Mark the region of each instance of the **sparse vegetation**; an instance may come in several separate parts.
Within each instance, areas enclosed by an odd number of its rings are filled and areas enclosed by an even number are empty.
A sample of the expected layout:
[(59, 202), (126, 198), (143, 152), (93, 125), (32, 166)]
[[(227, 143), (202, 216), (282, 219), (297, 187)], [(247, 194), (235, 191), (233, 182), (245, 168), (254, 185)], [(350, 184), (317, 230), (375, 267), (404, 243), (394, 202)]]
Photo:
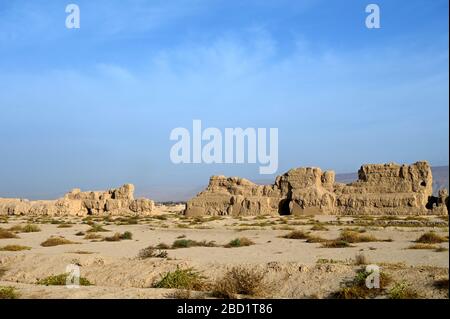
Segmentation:
[(438, 247), (432, 244), (424, 243), (418, 243), (411, 245), (407, 248), (410, 249), (438, 249)]
[(369, 235), (361, 234), (361, 233), (350, 230), (343, 230), (340, 235), (339, 240), (349, 243), (371, 242), (379, 241), (378, 239), (373, 236)]
[(41, 230), (37, 225), (33, 224), (28, 224), (24, 225), (16, 225), (10, 228), (9, 230), (13, 232), (21, 233), (40, 232)]
[(109, 230), (105, 229), (102, 225), (98, 224), (94, 224), (96, 223), (92, 224), (91, 223), (91, 227), (88, 231), (87, 229), (87, 232), (109, 232)]
[(415, 299), (419, 298), (419, 294), (413, 289), (405, 282), (398, 282), (400, 283), (395, 283), (393, 287), (389, 290), (389, 298), (392, 299)]
[(297, 231), (293, 231), (283, 236), (282, 237), (282, 238), (291, 239), (301, 239), (299, 240), (307, 239), (309, 238), (309, 234), (305, 232), (300, 230), (295, 230)]
[(132, 233), (128, 231), (127, 231), (123, 233), (115, 233), (113, 236), (107, 237), (104, 238), (105, 241), (109, 241), (111, 242), (125, 240), (131, 240), (132, 238)]
[(168, 254), (167, 251), (158, 249), (152, 246), (150, 246), (140, 250), (138, 257), (138, 258), (142, 259), (153, 258), (167, 258)]
[(310, 229), (312, 231), (328, 231), (329, 229), (327, 227), (320, 223), (317, 223), (313, 225)]
[(418, 243), (432, 244), (436, 244), (448, 241), (449, 240), (445, 238), (432, 231), (430, 231), (420, 236), (415, 242)]
[(65, 223), (64, 224), (60, 224), (56, 227), (59, 228), (70, 228), (74, 225), (66, 223)]
[(334, 240), (331, 240), (323, 242), (321, 247), (324, 248), (341, 248), (354, 247), (351, 245), (346, 241), (338, 239)]
[(188, 239), (179, 239), (174, 241), (171, 247), (171, 249), (187, 248), (194, 247), (215, 247), (217, 246), (214, 241), (210, 241), (208, 242), (205, 240), (199, 242), (199, 241), (192, 240)]
[(17, 288), (11, 287), (4, 287), (0, 286), (0, 299), (18, 299), (20, 295), (19, 294), (16, 289)]
[(357, 273), (353, 280), (344, 283), (344, 287), (343, 287), (331, 296), (338, 299), (359, 299), (374, 298), (383, 293), (385, 289), (389, 284), (392, 280), (386, 273), (380, 272), (379, 281), (379, 288), (375, 288), (375, 287), (371, 289), (366, 286), (366, 279), (371, 273), (361, 269)]
[(73, 242), (63, 237), (50, 237), (45, 241), (41, 243), (41, 246), (45, 247), (49, 247), (61, 245), (72, 244), (78, 244), (77, 242)]
[(263, 282), (265, 276), (264, 272), (252, 268), (248, 268), (237, 266), (230, 270), (220, 279), (213, 285), (213, 296), (220, 298), (224, 298), (233, 299), (240, 295), (255, 296), (259, 297), (266, 296), (267, 292), (267, 287)]
[(0, 239), (5, 239), (18, 238), (18, 236), (12, 232), (11, 231), (0, 228)]
[(93, 233), (89, 233), (85, 235), (84, 239), (88, 240), (92, 240), (103, 239), (103, 236), (99, 234)]
[(7, 245), (3, 247), (0, 247), (0, 251), (17, 251), (30, 250), (31, 248), (32, 247), (17, 245)]
[[(55, 275), (44, 278), (37, 281), (38, 286), (39, 285), (54, 286), (61, 286), (66, 285), (68, 278), (69, 274), (68, 273), (64, 273), (64, 274)], [(79, 285), (82, 286), (89, 286), (93, 284), (90, 281), (83, 277), (79, 277)]]
[(167, 272), (158, 282), (153, 285), (154, 288), (172, 288), (179, 289), (196, 290), (200, 290), (204, 289), (205, 285), (204, 278), (200, 273), (196, 271), (192, 268), (182, 269), (178, 268), (172, 272)]
[(242, 247), (247, 246), (254, 245), (254, 242), (249, 239), (245, 237), (240, 237), (242, 238), (237, 238), (232, 240), (227, 244), (223, 247), (230, 248)]

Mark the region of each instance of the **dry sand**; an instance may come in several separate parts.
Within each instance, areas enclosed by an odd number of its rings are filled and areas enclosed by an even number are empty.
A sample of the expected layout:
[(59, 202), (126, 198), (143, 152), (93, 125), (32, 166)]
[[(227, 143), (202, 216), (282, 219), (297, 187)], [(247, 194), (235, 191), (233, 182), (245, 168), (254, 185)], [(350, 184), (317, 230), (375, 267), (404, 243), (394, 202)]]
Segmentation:
[[(424, 298), (448, 298), (448, 290), (437, 289), (433, 285), (436, 280), (447, 279), (449, 266), (448, 241), (436, 246), (448, 249), (440, 252), (430, 249), (408, 249), (419, 236), (431, 230), (443, 236), (448, 236), (448, 220), (435, 217), (419, 218), (410, 221), (400, 217), (405, 224), (391, 218), (379, 218), (380, 222), (388, 223), (383, 227), (369, 218), (341, 218), (322, 216), (297, 218), (290, 216), (256, 218), (252, 217), (236, 218), (229, 217), (194, 219), (185, 219), (179, 213), (182, 206), (170, 207), (159, 206), (159, 215), (136, 220), (92, 218), (109, 231), (96, 233), (105, 236), (110, 236), (117, 232), (130, 231), (134, 239), (114, 242), (88, 240), (74, 234), (90, 229), (86, 219), (61, 217), (35, 220), (27, 216), (9, 217), (8, 222), (0, 225), (4, 229), (32, 222), (40, 227), (40, 232), (18, 233), (19, 238), (0, 239), (0, 248), (9, 245), (25, 245), (32, 249), (16, 252), (0, 251), (0, 286), (14, 286), (23, 298), (168, 298), (174, 290), (151, 288), (167, 271), (191, 267), (199, 271), (212, 282), (220, 277), (233, 265), (241, 265), (265, 271), (265, 281), (272, 289), (268, 298), (326, 298), (339, 289), (343, 282), (352, 278), (361, 266), (355, 265), (355, 256), (362, 253), (369, 263), (378, 265), (397, 282), (405, 282)], [(356, 243), (351, 248), (322, 248), (320, 243), (308, 243), (304, 240), (280, 238), (294, 229), (306, 231), (326, 239), (336, 239), (342, 230), (355, 227), (364, 228), (368, 234), (387, 241)], [(247, 237), (256, 244), (246, 247), (231, 248), (219, 247), (196, 247), (167, 250), (169, 257), (141, 259), (137, 257), (140, 250), (151, 245), (155, 246), (161, 243), (171, 244), (180, 237), (198, 241), (213, 241), (221, 247), (237, 237)], [(71, 289), (64, 286), (44, 286), (36, 284), (37, 280), (53, 275), (64, 273), (68, 264), (78, 264), (82, 275), (95, 285)], [(51, 236), (60, 236), (78, 243), (44, 248), (40, 244)], [(329, 230), (323, 231), (310, 231), (311, 226), (318, 221), (322, 222)], [(69, 228), (60, 228), (54, 223), (63, 221), (72, 223)], [(205, 292), (197, 295), (203, 297), (211, 296)]]

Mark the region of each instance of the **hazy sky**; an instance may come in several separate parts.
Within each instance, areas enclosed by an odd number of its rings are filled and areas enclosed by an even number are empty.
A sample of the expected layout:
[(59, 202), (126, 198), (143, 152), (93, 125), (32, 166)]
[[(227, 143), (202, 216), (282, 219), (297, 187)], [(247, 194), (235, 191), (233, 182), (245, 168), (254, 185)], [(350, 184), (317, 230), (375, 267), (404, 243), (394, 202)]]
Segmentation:
[[(192, 119), (201, 119), (204, 127), (279, 128), (279, 174), (297, 166), (316, 166), (341, 172), (354, 172), (364, 163), (429, 161), (433, 165), (448, 165), (449, 143), (449, 104), (448, 0), (375, 1), (381, 7), (381, 29), (371, 31), (365, 27), (365, 8), (371, 1), (351, 0), (242, 1), (222, 0), (139, 1), (111, 0), (36, 1), (12, 0), (0, 2), (0, 197), (54, 198), (75, 187), (86, 189), (106, 189), (128, 182), (136, 184), (137, 194), (159, 199), (178, 199), (199, 186), (205, 185), (212, 174), (237, 175), (256, 180), (273, 178), (258, 174), (258, 165), (215, 165), (195, 164), (175, 165), (170, 161), (169, 152), (174, 142), (169, 140), (171, 129), (178, 127), (192, 128)], [(65, 6), (72, 2), (81, 8), (81, 29), (73, 30), (65, 29)]]

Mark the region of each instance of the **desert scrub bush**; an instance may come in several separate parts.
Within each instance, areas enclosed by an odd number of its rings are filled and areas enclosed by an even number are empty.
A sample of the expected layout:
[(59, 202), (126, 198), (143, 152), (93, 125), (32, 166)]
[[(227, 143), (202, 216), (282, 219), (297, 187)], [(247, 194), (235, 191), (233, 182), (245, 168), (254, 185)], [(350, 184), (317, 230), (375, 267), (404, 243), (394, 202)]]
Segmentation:
[(158, 249), (152, 246), (150, 246), (140, 250), (138, 256), (139, 259), (156, 258), (167, 258), (168, 254), (167, 251)]
[(240, 266), (236, 266), (226, 272), (223, 277), (215, 282), (213, 286), (213, 296), (219, 298), (235, 299), (239, 295), (244, 295), (257, 297), (261, 297), (267, 294), (267, 287), (263, 282), (265, 275), (264, 271), (260, 271), (253, 268), (247, 268)]
[(354, 247), (351, 245), (346, 241), (339, 239), (335, 239), (337, 240), (330, 240), (323, 242), (321, 247), (324, 248), (343, 248)]
[(84, 236), (84, 239), (89, 240), (103, 239), (103, 236), (95, 233), (89, 233)]
[(0, 247), (0, 251), (17, 251), (30, 250), (31, 248), (32, 247), (17, 245), (7, 245), (3, 247)]
[(18, 236), (12, 232), (11, 231), (0, 228), (0, 239), (5, 239), (18, 238)]
[(37, 225), (33, 224), (28, 224), (24, 225), (16, 225), (10, 228), (9, 231), (20, 233), (21, 233), (40, 232), (41, 230)]
[(173, 249), (183, 248), (198, 247), (215, 247), (217, 246), (214, 241), (211, 241), (207, 242), (206, 240), (200, 241), (201, 242), (188, 239), (179, 239), (174, 241), (171, 247)]
[[(54, 286), (63, 286), (67, 284), (69, 274), (67, 273), (62, 273), (64, 274), (55, 275), (44, 278), (37, 281), (38, 286), (39, 285)], [(92, 284), (89, 280), (83, 277), (79, 277), (79, 285), (82, 286), (91, 286)]]
[(70, 228), (74, 225), (66, 223), (65, 223), (64, 224), (60, 224), (56, 227), (59, 228)]
[(204, 281), (205, 277), (204, 277), (198, 272), (192, 268), (182, 269), (178, 268), (172, 272), (167, 272), (158, 282), (153, 285), (154, 288), (169, 288), (193, 290), (200, 290), (204, 289), (206, 285)]
[(20, 295), (14, 287), (4, 287), (0, 286), (0, 299), (18, 299)]
[(223, 247), (228, 248), (232, 248), (248, 246), (254, 245), (255, 243), (249, 239), (245, 237), (240, 237), (242, 238), (237, 238), (232, 240), (227, 244)]
[(296, 231), (291, 231), (291, 232), (283, 236), (282, 237), (282, 238), (291, 239), (301, 239), (299, 240), (307, 239), (309, 238), (309, 234), (303, 231), (299, 230), (294, 230)]
[(77, 242), (73, 242), (63, 237), (50, 237), (45, 241), (40, 244), (41, 246), (45, 247), (49, 247), (61, 245), (72, 244), (78, 244)]
[(366, 286), (366, 278), (372, 273), (367, 271), (364, 269), (360, 269), (357, 273), (353, 280), (345, 282), (343, 287), (332, 295), (333, 298), (342, 299), (359, 299), (374, 298), (384, 293), (385, 288), (387, 287), (392, 280), (390, 276), (380, 271), (379, 278), (379, 288), (373, 288), (371, 289)]
[(324, 225), (320, 223), (317, 223), (313, 225), (310, 229), (312, 231), (328, 231), (329, 229)]
[(369, 235), (364, 235), (358, 232), (353, 231), (349, 230), (343, 230), (340, 235), (339, 239), (346, 242), (351, 243), (370, 242), (381, 241), (376, 238), (376, 237)]
[(405, 282), (398, 282), (400, 283), (395, 283), (393, 287), (389, 290), (389, 298), (392, 299), (415, 299), (420, 298), (418, 292), (413, 289)]
[(434, 250), (436, 252), (444, 252), (448, 251), (448, 249), (444, 247), (439, 247)]
[(407, 248), (410, 249), (434, 249), (434, 250), (438, 249), (438, 246), (432, 244), (424, 243), (418, 243), (411, 245)]
[(96, 223), (89, 225), (92, 227), (86, 232), (109, 232), (109, 230), (103, 228), (103, 226), (99, 224), (94, 224)]
[(448, 240), (432, 231), (429, 232), (425, 233), (418, 238), (415, 242), (418, 243), (435, 244), (445, 242)]
[(104, 238), (105, 241), (116, 241), (127, 240), (131, 240), (132, 238), (132, 233), (128, 231), (127, 231), (123, 233), (115, 233), (113, 236), (107, 237)]

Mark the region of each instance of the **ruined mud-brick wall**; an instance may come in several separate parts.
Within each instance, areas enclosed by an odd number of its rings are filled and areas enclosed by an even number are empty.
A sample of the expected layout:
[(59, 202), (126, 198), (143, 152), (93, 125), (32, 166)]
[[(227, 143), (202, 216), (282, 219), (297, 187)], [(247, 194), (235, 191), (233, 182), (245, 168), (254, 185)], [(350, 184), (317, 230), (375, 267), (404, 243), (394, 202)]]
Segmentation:
[(364, 165), (360, 168), (358, 181), (347, 185), (335, 182), (335, 174), (331, 171), (322, 172), (321, 168), (301, 168), (293, 169), (278, 177), (273, 185), (258, 185), (241, 178), (227, 178), (223, 176), (213, 176), (210, 180), (208, 187), (194, 198), (188, 201), (185, 212), (186, 216), (213, 215), (267, 215), (334, 214), (341, 215), (370, 214), (447, 214), (447, 208), (448, 196), (446, 192), (430, 206), (432, 191), (432, 179), (431, 168), (427, 162), (418, 162), (411, 165), (384, 164), (378, 165)]
[(94, 192), (82, 192), (78, 189), (73, 190), (60, 199), (51, 201), (30, 201), (22, 199), (0, 199), (0, 215), (37, 215), (60, 216), (78, 216), (97, 215), (101, 216), (110, 215), (147, 215), (151, 214), (154, 208), (154, 201), (146, 199), (134, 199), (134, 186), (131, 184), (126, 184), (119, 188), (103, 192), (96, 191)]

